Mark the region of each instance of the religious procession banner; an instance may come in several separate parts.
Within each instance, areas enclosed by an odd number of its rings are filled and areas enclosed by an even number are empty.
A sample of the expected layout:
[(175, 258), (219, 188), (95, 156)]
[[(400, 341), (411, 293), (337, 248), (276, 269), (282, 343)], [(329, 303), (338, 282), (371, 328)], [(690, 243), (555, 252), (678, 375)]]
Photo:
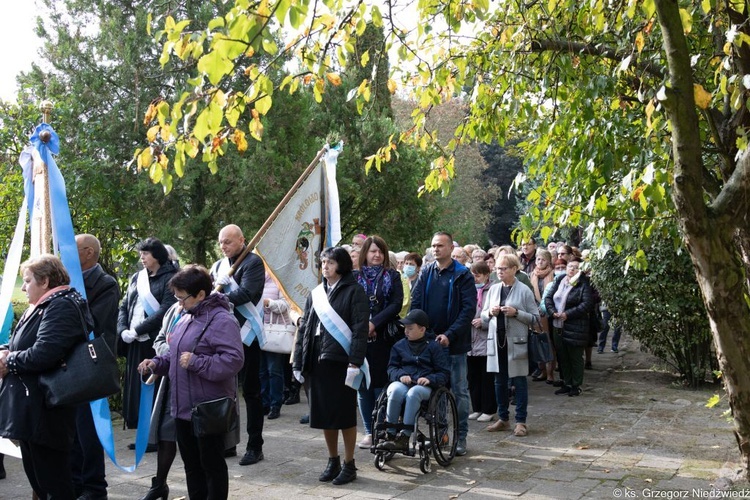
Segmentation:
[(263, 259), (267, 270), (275, 280), (295, 311), (301, 314), (304, 308), (306, 298), (321, 280), (319, 255), (322, 250), (339, 242), (341, 238), (339, 201), (336, 179), (336, 164), (341, 145), (334, 148), (328, 147), (322, 158), (288, 201), (280, 210), (276, 217), (255, 247), (255, 252)]

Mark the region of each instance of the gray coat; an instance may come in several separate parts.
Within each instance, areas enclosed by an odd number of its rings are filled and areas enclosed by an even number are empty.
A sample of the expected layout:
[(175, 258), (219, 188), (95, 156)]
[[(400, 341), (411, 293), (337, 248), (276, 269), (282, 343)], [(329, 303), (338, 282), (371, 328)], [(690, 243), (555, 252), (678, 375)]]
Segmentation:
[[(516, 317), (501, 316), (505, 322), (506, 338), (508, 349), (508, 377), (528, 376), (528, 331), (530, 326), (539, 320), (539, 312), (533, 293), (530, 288), (516, 279), (504, 304), (519, 310)], [(491, 287), (485, 299), (481, 315), (483, 325), (488, 326), (487, 355), (487, 372), (499, 372), (497, 340), (497, 316), (490, 317), (490, 308), (499, 304), (502, 282)]]

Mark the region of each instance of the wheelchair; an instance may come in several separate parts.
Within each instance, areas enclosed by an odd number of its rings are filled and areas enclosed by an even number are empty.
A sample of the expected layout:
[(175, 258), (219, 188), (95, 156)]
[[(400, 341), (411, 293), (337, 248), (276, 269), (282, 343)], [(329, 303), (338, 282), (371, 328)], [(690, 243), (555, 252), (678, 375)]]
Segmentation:
[[(431, 471), (431, 454), (441, 466), (448, 466), (451, 462), (455, 455), (458, 437), (458, 423), (457, 408), (454, 396), (448, 388), (440, 387), (431, 393), (429, 400), (422, 402), (413, 426), (408, 426), (400, 422), (394, 424), (386, 423), (387, 401), (387, 389), (383, 390), (377, 400), (373, 414), (373, 441), (370, 450), (374, 455), (374, 465), (379, 470), (384, 470), (385, 464), (389, 461), (398, 453), (411, 457), (419, 456), (420, 462), (420, 469), (425, 475)], [(408, 428), (412, 430), (407, 449), (400, 450), (381, 449), (377, 446), (387, 440), (387, 429), (398, 431)]]

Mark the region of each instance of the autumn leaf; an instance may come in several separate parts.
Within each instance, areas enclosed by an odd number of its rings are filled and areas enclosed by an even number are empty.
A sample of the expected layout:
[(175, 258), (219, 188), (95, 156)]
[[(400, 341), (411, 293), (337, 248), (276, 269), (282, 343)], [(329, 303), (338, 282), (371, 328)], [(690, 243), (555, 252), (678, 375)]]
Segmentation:
[(397, 85), (395, 81), (393, 79), (389, 79), (387, 82), (387, 87), (390, 93), (393, 94), (395, 93), (397, 89)]
[(702, 85), (695, 83), (694, 86), (694, 98), (697, 106), (701, 109), (707, 109), (710, 104), (712, 95), (703, 88)]
[(152, 127), (147, 131), (147, 138), (148, 142), (152, 142), (156, 140), (157, 134), (159, 133), (160, 125), (156, 125)]
[(156, 116), (157, 112), (155, 103), (153, 102), (152, 102), (147, 109), (146, 114), (145, 112), (143, 124), (146, 125), (150, 124)]
[(235, 144), (238, 150), (241, 154), (247, 150), (248, 146), (245, 133), (239, 129), (235, 129), (234, 134), (233, 132), (232, 140)]
[(342, 81), (341, 77), (337, 73), (331, 72), (332, 73), (327, 73), (326, 76), (329, 82), (335, 86), (337, 86), (341, 85)]
[(214, 153), (221, 148), (222, 144), (224, 143), (224, 139), (221, 137), (216, 136), (212, 139), (211, 152), (212, 153)]
[(643, 189), (644, 191), (644, 186), (639, 186), (633, 193), (631, 197), (632, 200), (636, 202), (639, 201), (642, 194)]

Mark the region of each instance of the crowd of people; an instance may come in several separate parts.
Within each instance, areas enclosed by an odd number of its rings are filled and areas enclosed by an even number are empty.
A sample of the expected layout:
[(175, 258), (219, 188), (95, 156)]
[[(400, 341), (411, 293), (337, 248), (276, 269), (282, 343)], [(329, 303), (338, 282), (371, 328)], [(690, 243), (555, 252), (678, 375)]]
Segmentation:
[[(519, 247), (459, 245), (448, 232), (437, 232), (425, 252), (392, 252), (383, 237), (357, 234), (349, 244), (326, 249), (320, 253), (322, 283), (309, 294), (302, 316), (296, 315), (259, 257), (248, 250), (241, 228), (230, 224), (220, 230), (217, 241), (223, 257), (208, 269), (198, 265), (181, 266), (173, 249), (155, 238), (147, 238), (136, 246), (143, 269), (132, 275), (122, 301), (116, 281), (97, 264), (101, 248), (96, 236), (85, 234), (76, 237), (87, 299), (70, 286), (70, 279), (59, 258), (48, 254), (33, 258), (21, 266), (29, 307), (19, 320), (7, 346), (0, 348), (0, 436), (20, 441), (24, 470), (38, 498), (65, 499), (107, 499), (104, 459), (89, 406), (47, 408), (35, 379), (60, 364), (85, 329), (105, 338), (113, 351), (126, 360), (122, 402), (123, 425), (130, 430), (138, 427), (141, 381), (151, 376), (156, 385), (147, 452), (157, 452), (157, 469), (144, 500), (169, 498), (168, 474), (179, 450), (191, 499), (227, 499), (229, 483), (226, 459), (238, 455), (237, 446), (242, 441), (239, 410), (232, 406), (232, 425), (219, 435), (197, 432), (192, 411), (197, 404), (224, 398), (236, 400), (241, 391), (245, 406), (246, 445), (238, 464), (248, 466), (263, 460), (263, 421), (278, 419), (284, 404), (297, 404), (304, 389), (310, 412), (299, 421), (322, 430), (329, 460), (319, 479), (340, 486), (356, 479), (355, 448), (373, 447), (373, 409), (382, 391), (388, 396), (387, 422), (413, 423), (418, 407), (437, 387), (448, 386), (456, 398), (458, 414), (457, 456), (467, 454), (468, 420), (487, 422), (486, 432), (510, 431), (517, 437), (527, 436), (528, 381), (548, 383), (558, 396), (579, 397), (593, 347), (603, 353), (612, 316), (586, 275), (581, 251), (560, 241), (539, 249), (534, 239), (527, 236)], [(291, 353), (263, 350), (264, 329), (271, 325), (297, 325)], [(381, 446), (393, 451), (408, 445), (411, 430), (389, 431)], [(616, 325), (610, 349), (617, 353), (620, 331)], [(358, 414), (364, 426), (360, 440), (357, 436)], [(510, 426), (510, 405), (515, 405), (515, 424)], [(343, 444), (343, 461), (339, 449), (339, 433)], [(0, 480), (6, 475), (0, 460)]]

